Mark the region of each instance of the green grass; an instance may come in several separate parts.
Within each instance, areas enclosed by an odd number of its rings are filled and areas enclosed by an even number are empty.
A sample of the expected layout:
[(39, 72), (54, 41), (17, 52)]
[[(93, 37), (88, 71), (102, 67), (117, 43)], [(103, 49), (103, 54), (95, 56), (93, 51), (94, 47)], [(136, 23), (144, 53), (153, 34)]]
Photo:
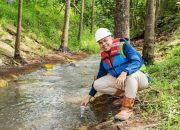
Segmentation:
[[(60, 35), (62, 34), (64, 21), (64, 11), (63, 9), (60, 13), (60, 8), (62, 5), (56, 6), (58, 7), (40, 5), (43, 3), (41, 2), (37, 3), (29, 2), (24, 1), (23, 6), (23, 12), (22, 23), (23, 31), (22, 35), (26, 34), (33, 33), (35, 34), (37, 39), (40, 43), (48, 48), (53, 48), (58, 49), (60, 45)], [(89, 32), (90, 25), (89, 27), (84, 26), (83, 30), (81, 43), (79, 43), (77, 39), (79, 22), (79, 15), (74, 13), (72, 9), (70, 15), (69, 40), (69, 43), (68, 47), (73, 51), (85, 50), (91, 53), (97, 53), (98, 51), (98, 46), (96, 43), (95, 45), (94, 34), (92, 36)], [(13, 4), (8, 5), (5, 1), (1, 0), (0, 1), (0, 23), (2, 26), (6, 26), (9, 24), (15, 25), (16, 27), (17, 11), (17, 1)]]
[(165, 57), (163, 61), (157, 62), (153, 65), (149, 66), (148, 69), (150, 76), (152, 79), (151, 88), (142, 93), (141, 97), (142, 102), (146, 101), (149, 103), (143, 107), (145, 108), (142, 114), (143, 116), (147, 118), (152, 118), (155, 120), (159, 120), (156, 122), (160, 122), (160, 125), (157, 126), (157, 128), (161, 128), (170, 130), (172, 129), (176, 129), (180, 128), (180, 103), (179, 105), (180, 99), (180, 48), (179, 46), (175, 46), (172, 50), (169, 50), (169, 54)]

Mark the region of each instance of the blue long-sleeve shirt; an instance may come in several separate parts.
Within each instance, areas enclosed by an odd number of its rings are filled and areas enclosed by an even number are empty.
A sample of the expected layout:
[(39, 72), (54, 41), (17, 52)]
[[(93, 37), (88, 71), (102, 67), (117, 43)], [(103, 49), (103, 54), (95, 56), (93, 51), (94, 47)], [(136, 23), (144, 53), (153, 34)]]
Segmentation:
[[(124, 71), (127, 71), (128, 76), (129, 75), (135, 72), (140, 69), (141, 65), (145, 63), (144, 62), (142, 58), (138, 52), (126, 41), (122, 40), (126, 43), (123, 44), (123, 51), (126, 57), (129, 62), (127, 63), (128, 65), (125, 69)], [(103, 60), (101, 60), (98, 74), (96, 79), (100, 78), (108, 74), (108, 71), (106, 71), (103, 65)], [(89, 93), (90, 96), (94, 96), (95, 95), (97, 91), (94, 89), (93, 84), (94, 84), (93, 82), (91, 89)]]

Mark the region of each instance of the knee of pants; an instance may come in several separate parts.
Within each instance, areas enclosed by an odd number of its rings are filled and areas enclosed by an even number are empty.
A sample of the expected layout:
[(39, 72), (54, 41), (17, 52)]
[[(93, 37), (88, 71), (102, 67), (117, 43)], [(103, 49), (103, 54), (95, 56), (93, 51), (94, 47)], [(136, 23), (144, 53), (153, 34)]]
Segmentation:
[(95, 80), (93, 85), (95, 90), (98, 91), (100, 91), (102, 89), (102, 85), (97, 81), (99, 80)]

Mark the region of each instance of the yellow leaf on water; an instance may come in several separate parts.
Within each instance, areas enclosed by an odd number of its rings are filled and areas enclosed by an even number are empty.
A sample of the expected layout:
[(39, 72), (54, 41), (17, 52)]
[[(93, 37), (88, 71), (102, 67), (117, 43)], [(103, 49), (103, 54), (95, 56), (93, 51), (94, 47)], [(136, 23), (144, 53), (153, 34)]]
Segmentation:
[(0, 88), (7, 87), (8, 86), (8, 82), (6, 80), (0, 79)]
[(53, 64), (44, 64), (44, 67), (47, 69), (52, 69), (53, 68)]

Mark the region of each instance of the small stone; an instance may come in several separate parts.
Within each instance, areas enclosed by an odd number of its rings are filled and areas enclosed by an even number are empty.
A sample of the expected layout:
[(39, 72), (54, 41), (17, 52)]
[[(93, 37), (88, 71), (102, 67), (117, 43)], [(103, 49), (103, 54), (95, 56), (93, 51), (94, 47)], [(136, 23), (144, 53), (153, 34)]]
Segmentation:
[(76, 67), (76, 64), (74, 63), (70, 63), (69, 66)]

